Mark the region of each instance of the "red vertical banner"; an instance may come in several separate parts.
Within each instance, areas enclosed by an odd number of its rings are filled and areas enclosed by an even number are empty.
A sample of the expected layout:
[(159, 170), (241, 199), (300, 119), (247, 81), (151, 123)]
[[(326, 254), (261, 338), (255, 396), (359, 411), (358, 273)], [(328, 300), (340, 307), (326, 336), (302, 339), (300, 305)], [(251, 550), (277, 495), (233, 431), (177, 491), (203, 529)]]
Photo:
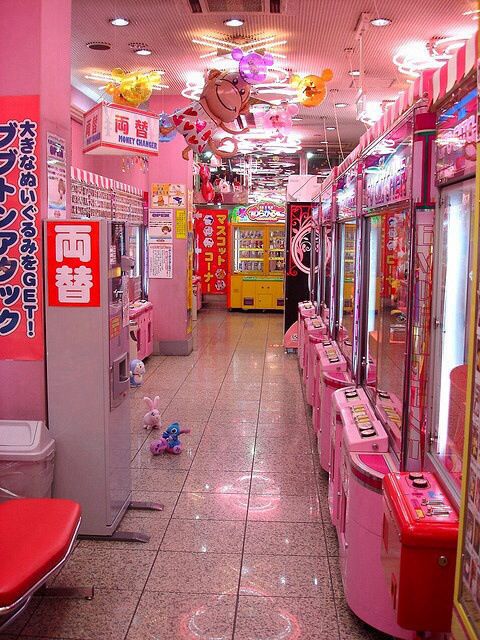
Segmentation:
[(47, 280), (48, 284), (48, 305), (53, 306), (95, 307), (100, 306), (100, 266), (99, 243), (99, 222), (90, 221), (71, 220), (71, 221), (47, 222), (48, 270)]
[(229, 253), (228, 242), (228, 209), (197, 209), (195, 216), (195, 227), (197, 262), (197, 271), (202, 283), (202, 294), (227, 294), (228, 283), (227, 278)]
[(39, 96), (2, 96), (0, 100), (0, 358), (18, 360), (42, 360), (44, 353), (43, 322), (41, 216), (39, 209), (40, 198), (39, 171)]

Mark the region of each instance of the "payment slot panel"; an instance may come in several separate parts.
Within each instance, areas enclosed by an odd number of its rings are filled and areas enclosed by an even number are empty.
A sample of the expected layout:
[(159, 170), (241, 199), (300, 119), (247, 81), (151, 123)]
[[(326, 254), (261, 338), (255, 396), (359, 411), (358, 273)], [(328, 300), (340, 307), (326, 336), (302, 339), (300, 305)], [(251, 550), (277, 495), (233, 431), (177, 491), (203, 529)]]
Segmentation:
[(381, 542), (383, 510), (382, 505), (382, 484), (384, 476), (396, 470), (396, 462), (388, 452), (377, 453), (348, 451), (345, 440), (340, 465), (340, 490), (339, 515), (337, 527), (341, 576), (346, 600), (350, 608), (360, 619), (379, 630), (396, 638), (413, 639), (412, 631), (406, 631), (398, 625), (387, 585), (384, 576), (381, 560)]
[(446, 633), (450, 631), (452, 613), (458, 527), (457, 513), (432, 473), (422, 472), (390, 473), (384, 480), (382, 551), (382, 560), (388, 587), (398, 624), (402, 627), (416, 631), (441, 632)]
[(402, 405), (401, 402), (395, 394), (378, 390), (377, 393), (377, 398), (376, 407), (384, 424), (388, 424), (391, 437), (393, 438), (393, 445), (394, 450), (399, 451), (401, 446)]
[(298, 327), (298, 356), (300, 368), (303, 369), (304, 365), (304, 357), (305, 335), (305, 328), (304, 321), (306, 318), (310, 318), (316, 315), (316, 309), (314, 304), (309, 301), (304, 301), (299, 303), (298, 304), (298, 321), (297, 319)]
[(379, 453), (388, 452), (388, 437), (381, 423), (374, 415), (364, 389), (350, 387), (335, 392), (332, 397), (332, 415), (330, 437), (330, 459), (328, 501), (330, 514), (333, 525), (338, 526), (340, 503), (340, 467), (343, 449), (350, 452)]
[(305, 364), (303, 372), (303, 380), (306, 386), (306, 398), (309, 405), (313, 406), (315, 388), (315, 368), (316, 364), (315, 351), (315, 345), (320, 343), (327, 339), (327, 329), (321, 318), (315, 316), (305, 320), (305, 330), (306, 334), (305, 343), (305, 357), (304, 355)]
[(319, 352), (319, 362), (321, 371), (323, 372), (346, 371), (347, 367), (347, 362), (336, 342), (330, 340), (326, 340), (316, 346)]

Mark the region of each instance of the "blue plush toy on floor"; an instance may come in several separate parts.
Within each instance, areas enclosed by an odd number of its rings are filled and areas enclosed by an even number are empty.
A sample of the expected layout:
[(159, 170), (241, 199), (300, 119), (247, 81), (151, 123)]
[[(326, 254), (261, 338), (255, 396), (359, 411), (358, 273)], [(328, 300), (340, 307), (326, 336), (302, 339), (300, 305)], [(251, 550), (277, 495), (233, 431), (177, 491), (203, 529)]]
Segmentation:
[(142, 360), (138, 359), (133, 359), (130, 363), (130, 387), (139, 387), (143, 382), (143, 377), (145, 373), (145, 366)]
[(154, 455), (158, 455), (165, 451), (169, 453), (178, 454), (182, 451), (182, 446), (178, 436), (182, 434), (190, 433), (190, 429), (181, 429), (178, 422), (172, 422), (163, 433), (160, 439), (151, 442), (150, 447), (151, 453)]

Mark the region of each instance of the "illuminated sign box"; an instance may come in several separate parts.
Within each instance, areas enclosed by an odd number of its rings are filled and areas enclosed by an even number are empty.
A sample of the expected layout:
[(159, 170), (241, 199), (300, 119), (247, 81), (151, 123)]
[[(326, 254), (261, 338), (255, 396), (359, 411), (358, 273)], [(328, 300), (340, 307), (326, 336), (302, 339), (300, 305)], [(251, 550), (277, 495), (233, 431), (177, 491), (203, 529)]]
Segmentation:
[(157, 115), (136, 109), (107, 103), (100, 103), (84, 114), (83, 131), (83, 151), (88, 154), (105, 155), (158, 155), (159, 145), (159, 121)]

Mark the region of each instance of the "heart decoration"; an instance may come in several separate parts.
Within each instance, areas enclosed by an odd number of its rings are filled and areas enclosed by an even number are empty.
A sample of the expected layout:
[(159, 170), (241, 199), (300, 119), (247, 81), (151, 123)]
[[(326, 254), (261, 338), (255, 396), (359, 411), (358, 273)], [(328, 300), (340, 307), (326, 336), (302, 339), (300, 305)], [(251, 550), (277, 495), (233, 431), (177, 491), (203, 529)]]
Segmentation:
[(198, 120), (196, 122), (195, 128), (196, 126), (196, 132), (199, 133), (207, 126), (207, 122), (206, 121)]
[(203, 152), (205, 149), (207, 145), (206, 144), (202, 144), (200, 145), (199, 145), (197, 150), (199, 154), (203, 153)]
[(177, 127), (182, 123), (184, 119), (183, 115), (173, 115), (173, 117), (172, 118), (175, 125)]
[(187, 121), (185, 123), (183, 128), (185, 132), (189, 131), (194, 129), (194, 125)]
[(199, 141), (198, 142), (198, 138), (195, 135), (191, 135), (188, 139), (187, 137), (187, 142), (191, 145), (197, 145)]
[(191, 107), (189, 107), (184, 113), (185, 115), (195, 117), (198, 115), (197, 111), (196, 111)]
[(201, 137), (202, 140), (208, 140), (211, 136), (213, 131), (209, 130), (208, 131), (204, 133)]

